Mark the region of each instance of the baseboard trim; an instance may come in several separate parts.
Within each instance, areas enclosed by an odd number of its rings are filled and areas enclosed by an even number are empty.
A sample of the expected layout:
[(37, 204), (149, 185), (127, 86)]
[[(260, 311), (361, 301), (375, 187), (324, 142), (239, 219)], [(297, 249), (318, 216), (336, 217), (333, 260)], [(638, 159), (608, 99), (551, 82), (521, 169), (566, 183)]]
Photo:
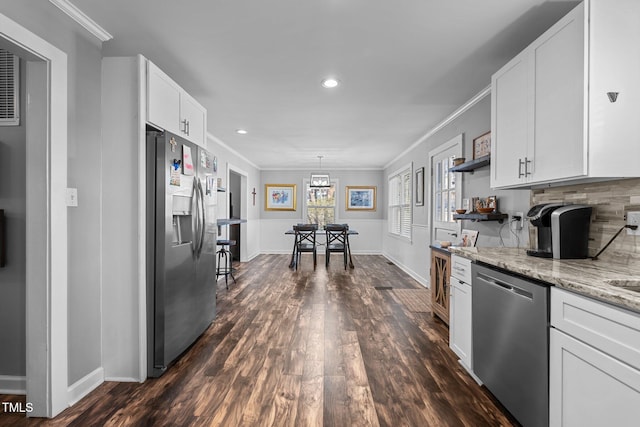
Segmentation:
[(0, 375), (0, 394), (21, 395), (26, 395), (26, 376), (12, 376)]
[(99, 367), (84, 377), (73, 384), (68, 389), (68, 395), (69, 405), (72, 406), (104, 382), (104, 368)]
[(129, 382), (142, 383), (139, 378), (127, 377), (105, 377), (104, 380), (106, 382)]
[(429, 279), (422, 276), (416, 272), (404, 265), (400, 262), (389, 255), (383, 253), (382, 256), (386, 258), (392, 262), (418, 282), (426, 288), (429, 288)]

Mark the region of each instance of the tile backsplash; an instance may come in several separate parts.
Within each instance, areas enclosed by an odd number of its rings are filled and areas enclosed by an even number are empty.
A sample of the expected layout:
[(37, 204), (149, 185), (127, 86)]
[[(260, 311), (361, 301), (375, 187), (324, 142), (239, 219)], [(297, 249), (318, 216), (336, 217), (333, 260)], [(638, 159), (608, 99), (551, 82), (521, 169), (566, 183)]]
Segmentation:
[[(633, 211), (640, 211), (640, 179), (626, 179), (620, 180), (537, 189), (531, 191), (531, 205), (552, 202), (564, 202), (589, 205), (593, 207), (593, 211), (589, 238), (589, 254), (594, 256), (625, 223), (624, 217), (626, 212)], [(640, 236), (627, 235), (625, 229), (614, 241), (600, 257), (601, 259), (626, 264), (630, 262), (640, 262)]]

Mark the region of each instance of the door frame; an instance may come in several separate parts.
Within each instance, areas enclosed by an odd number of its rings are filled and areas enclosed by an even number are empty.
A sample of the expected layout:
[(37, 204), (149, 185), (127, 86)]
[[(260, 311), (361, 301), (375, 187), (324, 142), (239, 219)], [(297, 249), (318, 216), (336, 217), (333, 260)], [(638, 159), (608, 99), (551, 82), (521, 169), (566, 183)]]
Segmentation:
[[(464, 141), (463, 134), (459, 134), (440, 145), (429, 152), (428, 164), (430, 170), (428, 187), (429, 191), (428, 204), (430, 225), (431, 223), (429, 239), (432, 243), (435, 236), (435, 230), (437, 226), (433, 213), (433, 207), (435, 202), (433, 199), (434, 172), (433, 158), (444, 152), (458, 146), (457, 156), (461, 157), (464, 150)], [(461, 206), (462, 196), (462, 181), (461, 177), (458, 177), (456, 191), (456, 202), (457, 206)], [(460, 235), (461, 224), (457, 223), (452, 229), (454, 228), (458, 235)]]
[[(240, 219), (247, 219), (248, 213), (248, 192), (247, 187), (248, 173), (236, 166), (230, 163), (227, 163), (226, 182), (229, 183), (230, 173), (232, 172), (241, 176), (241, 191), (240, 198), (241, 202)], [(247, 223), (240, 223), (240, 262), (248, 262), (247, 241)], [(225, 212), (229, 213), (230, 198), (229, 191), (226, 194), (226, 203)]]
[(33, 410), (28, 416), (53, 417), (68, 406), (67, 282), (68, 276), (66, 189), (67, 185), (67, 140), (68, 128), (67, 54), (4, 15), (0, 13), (0, 37), (20, 50), (26, 52), (30, 59), (26, 61), (28, 73), (31, 67), (36, 78), (41, 75), (46, 78), (46, 99), (44, 103), (46, 122), (45, 138), (30, 137), (29, 126), (35, 125), (27, 123), (27, 145), (26, 166), (27, 176), (26, 205), (26, 250), (29, 255), (26, 261), (26, 384), (27, 402), (33, 403)]

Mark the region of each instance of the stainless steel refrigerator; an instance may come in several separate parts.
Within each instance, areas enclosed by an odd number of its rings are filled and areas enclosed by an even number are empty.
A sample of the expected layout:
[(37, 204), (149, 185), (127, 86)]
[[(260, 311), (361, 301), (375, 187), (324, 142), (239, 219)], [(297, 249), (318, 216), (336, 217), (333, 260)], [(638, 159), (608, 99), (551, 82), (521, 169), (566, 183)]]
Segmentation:
[(216, 308), (215, 254), (217, 229), (216, 224), (216, 181), (213, 174), (213, 155), (176, 135), (167, 132), (147, 131), (147, 144), (147, 306), (148, 377), (158, 377), (203, 333), (215, 318)]

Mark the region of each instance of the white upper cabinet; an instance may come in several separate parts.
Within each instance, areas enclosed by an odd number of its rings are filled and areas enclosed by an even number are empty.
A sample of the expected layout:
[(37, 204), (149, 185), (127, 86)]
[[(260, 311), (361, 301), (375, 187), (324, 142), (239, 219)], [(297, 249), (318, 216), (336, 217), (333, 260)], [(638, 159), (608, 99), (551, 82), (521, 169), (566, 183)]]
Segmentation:
[[(634, 82), (640, 74), (640, 56), (631, 54), (640, 35), (639, 25), (632, 23), (640, 14), (640, 2), (632, 0), (585, 0), (501, 69), (492, 76), (492, 143), (491, 188), (521, 187), (586, 178), (607, 178), (640, 176), (640, 171), (632, 160), (640, 155), (640, 145), (630, 143), (640, 130), (637, 119), (632, 116), (640, 106), (640, 88)], [(611, 102), (606, 92), (620, 92), (616, 102)]]
[(181, 135), (201, 146), (205, 147), (206, 137), (206, 110), (192, 97), (185, 92), (182, 92), (180, 99), (180, 115)]
[(147, 121), (160, 128), (176, 134), (199, 145), (204, 147), (206, 143), (206, 109), (154, 64), (148, 61), (147, 78), (148, 85), (147, 96)]
[(156, 126), (173, 133), (180, 134), (180, 94), (182, 90), (172, 79), (156, 66), (148, 60), (148, 69), (147, 73), (148, 77), (147, 121)]
[(502, 187), (525, 182), (525, 173), (522, 162), (526, 161), (529, 138), (528, 125), (529, 96), (527, 91), (528, 83), (528, 59), (526, 54), (520, 54), (493, 76), (492, 81), (492, 108), (491, 187)]

